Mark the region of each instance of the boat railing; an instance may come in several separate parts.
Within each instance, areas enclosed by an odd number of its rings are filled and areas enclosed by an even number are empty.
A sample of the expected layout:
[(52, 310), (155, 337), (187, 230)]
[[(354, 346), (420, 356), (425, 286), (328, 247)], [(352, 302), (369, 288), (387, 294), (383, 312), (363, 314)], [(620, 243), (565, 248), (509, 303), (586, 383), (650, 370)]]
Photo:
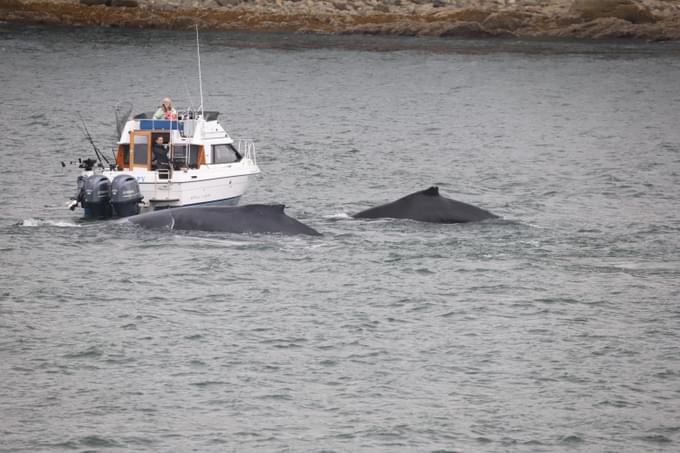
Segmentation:
[(241, 138), (239, 139), (235, 139), (236, 148), (239, 154), (245, 159), (252, 160), (253, 164), (257, 164), (256, 159), (255, 145), (253, 139), (245, 139)]

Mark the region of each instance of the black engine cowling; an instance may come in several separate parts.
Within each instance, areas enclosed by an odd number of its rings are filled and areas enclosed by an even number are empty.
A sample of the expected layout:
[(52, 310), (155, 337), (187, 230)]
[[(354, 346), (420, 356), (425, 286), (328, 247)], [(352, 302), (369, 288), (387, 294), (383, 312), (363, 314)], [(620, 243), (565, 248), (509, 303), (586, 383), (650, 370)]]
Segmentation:
[(111, 184), (108, 178), (102, 175), (90, 175), (84, 182), (82, 192), (82, 198), (81, 202), (86, 213), (86, 217), (104, 219), (112, 216), (112, 211), (110, 202), (111, 190)]
[(111, 185), (111, 203), (116, 214), (120, 217), (126, 217), (139, 214), (140, 210), (139, 204), (143, 198), (137, 181), (132, 175), (117, 175), (114, 179)]

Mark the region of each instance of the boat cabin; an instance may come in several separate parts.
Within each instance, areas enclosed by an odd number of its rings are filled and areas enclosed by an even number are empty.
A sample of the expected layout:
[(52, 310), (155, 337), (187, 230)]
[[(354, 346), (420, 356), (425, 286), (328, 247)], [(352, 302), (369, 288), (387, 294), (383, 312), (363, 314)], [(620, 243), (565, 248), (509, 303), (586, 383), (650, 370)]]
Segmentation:
[[(243, 156), (233, 145), (233, 141), (217, 122), (213, 121), (215, 125), (210, 128), (205, 128), (206, 122), (201, 119), (173, 120), (157, 120), (145, 118), (141, 118), (128, 121), (121, 135), (116, 155), (116, 165), (119, 171), (128, 170), (139, 170), (154, 171), (163, 168), (175, 170), (188, 169), (195, 169), (207, 164), (228, 164), (240, 161)], [(162, 162), (154, 154), (154, 144), (158, 137), (162, 138), (167, 150)]]

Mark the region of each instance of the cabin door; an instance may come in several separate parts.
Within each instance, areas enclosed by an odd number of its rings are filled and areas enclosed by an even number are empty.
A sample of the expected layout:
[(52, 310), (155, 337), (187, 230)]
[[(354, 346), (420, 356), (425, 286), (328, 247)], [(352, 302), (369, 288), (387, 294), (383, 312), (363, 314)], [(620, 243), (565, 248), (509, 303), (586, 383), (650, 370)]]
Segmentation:
[(151, 131), (134, 131), (131, 135), (131, 162), (133, 168), (149, 170), (151, 161)]

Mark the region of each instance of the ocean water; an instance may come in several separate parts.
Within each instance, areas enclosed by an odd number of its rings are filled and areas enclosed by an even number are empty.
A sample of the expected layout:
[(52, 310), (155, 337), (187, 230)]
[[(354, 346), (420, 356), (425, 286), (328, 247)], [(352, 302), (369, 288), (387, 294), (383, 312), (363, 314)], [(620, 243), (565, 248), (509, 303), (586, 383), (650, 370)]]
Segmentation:
[[(324, 233), (322, 237), (243, 236), (211, 233), (143, 231), (124, 224), (82, 222), (63, 206), (74, 191), (78, 168), (67, 163), (92, 154), (78, 118), (81, 114), (98, 145), (107, 153), (115, 141), (114, 105), (129, 100), (138, 112), (151, 110), (168, 94), (179, 107), (199, 104), (194, 34), (178, 32), (0, 26), (1, 180), (0, 256), (0, 452), (122, 451), (529, 452), (671, 452), (680, 449), (680, 45), (668, 44), (308, 36), (235, 33), (200, 35), (205, 108), (222, 111), (221, 121), (234, 137), (255, 138), (261, 170), (241, 203), (285, 203), (287, 213)], [(349, 215), (435, 184), (445, 196), (490, 209), (502, 219), (472, 224), (442, 225), (400, 220), (358, 221)]]

